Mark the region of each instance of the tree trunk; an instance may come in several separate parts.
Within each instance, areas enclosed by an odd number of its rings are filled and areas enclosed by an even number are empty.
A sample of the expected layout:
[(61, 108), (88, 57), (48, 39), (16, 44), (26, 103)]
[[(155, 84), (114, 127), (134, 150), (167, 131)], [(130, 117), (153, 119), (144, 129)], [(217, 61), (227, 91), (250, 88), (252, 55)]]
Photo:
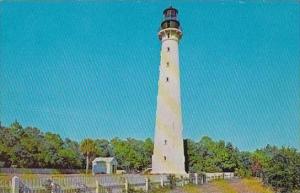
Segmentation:
[(88, 174), (89, 164), (89, 156), (87, 154), (86, 159), (86, 174)]

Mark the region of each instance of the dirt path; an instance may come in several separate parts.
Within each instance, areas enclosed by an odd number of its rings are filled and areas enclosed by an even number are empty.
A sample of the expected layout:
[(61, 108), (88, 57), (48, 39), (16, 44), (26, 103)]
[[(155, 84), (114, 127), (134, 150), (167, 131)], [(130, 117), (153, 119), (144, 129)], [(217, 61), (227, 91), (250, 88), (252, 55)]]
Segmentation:
[(178, 188), (175, 189), (168, 193), (189, 193), (187, 192), (186, 192)]
[(257, 192), (252, 192), (251, 188), (250, 188), (244, 185), (246, 184), (242, 183), (240, 179), (234, 179), (230, 181), (229, 180), (229, 184), (233, 187), (233, 190), (234, 188), (236, 192), (241, 193), (255, 193)]

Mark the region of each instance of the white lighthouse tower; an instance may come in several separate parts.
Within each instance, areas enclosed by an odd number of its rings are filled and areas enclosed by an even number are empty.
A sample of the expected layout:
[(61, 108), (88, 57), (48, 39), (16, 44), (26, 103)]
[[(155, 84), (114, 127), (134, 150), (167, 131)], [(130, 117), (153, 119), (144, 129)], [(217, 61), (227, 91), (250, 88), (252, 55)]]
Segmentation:
[(185, 165), (184, 148), (182, 134), (182, 121), (181, 108), (180, 85), (179, 54), (179, 50), (178, 48), (179, 42), (182, 36), (182, 32), (180, 28), (180, 23), (177, 17), (178, 13), (177, 9), (170, 7), (163, 11), (163, 18), (158, 35), (161, 42), (161, 60), (159, 70), (160, 70), (158, 86), (157, 106), (156, 117), (156, 122), (154, 142), (154, 150), (152, 158), (152, 173), (169, 174), (186, 174), (185, 169)]

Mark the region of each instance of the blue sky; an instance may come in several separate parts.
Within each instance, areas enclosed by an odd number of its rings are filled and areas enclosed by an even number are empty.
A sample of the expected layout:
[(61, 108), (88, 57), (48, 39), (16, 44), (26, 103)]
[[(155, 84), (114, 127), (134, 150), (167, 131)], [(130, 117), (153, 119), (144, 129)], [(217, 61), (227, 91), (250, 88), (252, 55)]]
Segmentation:
[[(43, 130), (58, 133), (62, 136), (77, 140), (87, 137), (97, 138), (130, 137), (142, 139), (154, 136), (158, 73), (160, 58), (160, 44), (157, 35), (163, 9), (170, 5), (170, 1), (71, 1), (51, 3), (14, 2), (2, 1), (0, 5), (0, 65), (1, 71), (0, 82), (1, 94), (0, 119), (3, 125), (8, 125), (16, 119), (24, 126), (35, 126)], [(198, 140), (204, 135), (232, 142), (243, 150), (250, 150), (270, 144), (292, 146), (300, 149), (299, 63), (300, 59), (300, 7), (298, 1), (288, 1), (284, 3), (277, 1), (258, 2), (230, 1), (202, 1), (171, 1), (172, 5), (179, 9), (179, 15), (184, 34), (180, 47), (181, 82), (184, 137)]]

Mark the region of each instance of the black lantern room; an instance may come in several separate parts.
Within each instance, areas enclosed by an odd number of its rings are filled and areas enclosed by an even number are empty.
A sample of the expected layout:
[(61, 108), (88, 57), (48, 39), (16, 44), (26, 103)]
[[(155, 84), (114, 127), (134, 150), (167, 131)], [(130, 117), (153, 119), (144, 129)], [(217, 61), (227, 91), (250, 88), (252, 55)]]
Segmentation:
[(177, 16), (178, 14), (178, 10), (172, 7), (168, 7), (170, 8), (165, 9), (163, 12), (164, 17), (162, 22), (161, 25), (161, 29), (171, 28), (175, 28), (179, 29), (180, 25), (180, 21), (179, 23)]

